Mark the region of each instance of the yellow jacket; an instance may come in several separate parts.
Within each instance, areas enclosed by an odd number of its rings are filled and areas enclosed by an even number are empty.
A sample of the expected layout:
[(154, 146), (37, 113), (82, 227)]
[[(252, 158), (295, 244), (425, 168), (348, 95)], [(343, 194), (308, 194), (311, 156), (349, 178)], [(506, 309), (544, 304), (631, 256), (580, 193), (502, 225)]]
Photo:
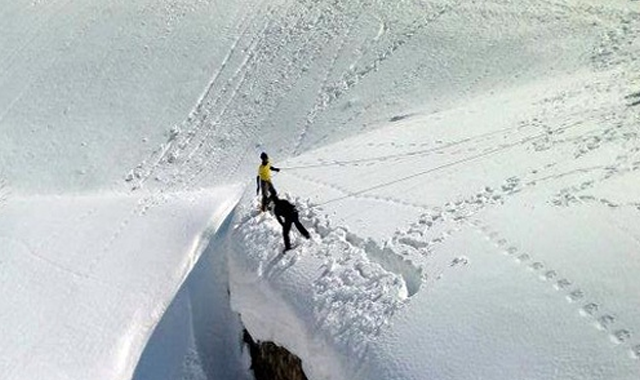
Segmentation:
[(262, 165), (262, 163), (259, 167), (258, 172), (259, 179), (263, 181), (270, 182), (271, 180), (271, 166), (270, 162), (265, 163), (267, 164)]

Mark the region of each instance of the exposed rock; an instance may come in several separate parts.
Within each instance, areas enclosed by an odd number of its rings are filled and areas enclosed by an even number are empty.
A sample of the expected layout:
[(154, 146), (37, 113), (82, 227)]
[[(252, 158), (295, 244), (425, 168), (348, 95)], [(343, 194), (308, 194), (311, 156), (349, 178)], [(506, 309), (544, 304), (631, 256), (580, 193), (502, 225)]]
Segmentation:
[(243, 339), (249, 348), (252, 361), (251, 369), (253, 370), (256, 380), (308, 380), (302, 369), (301, 360), (284, 348), (277, 345), (272, 342), (255, 342), (246, 329), (244, 333)]

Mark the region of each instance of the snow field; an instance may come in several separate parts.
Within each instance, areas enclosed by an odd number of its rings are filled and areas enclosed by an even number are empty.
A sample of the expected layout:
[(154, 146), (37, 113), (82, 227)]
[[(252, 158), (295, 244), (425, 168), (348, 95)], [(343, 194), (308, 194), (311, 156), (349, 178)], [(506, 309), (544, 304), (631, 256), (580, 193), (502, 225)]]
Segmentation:
[(171, 126), (179, 122), (188, 114), (232, 40), (235, 22), (246, 10), (246, 2), (213, 2), (196, 0), (174, 1), (138, 1), (134, 3), (120, 0), (102, 2), (79, 0), (53, 0), (49, 1), (2, 1), (0, 7), (0, 117), (0, 145), (6, 153), (0, 156), (0, 165), (7, 179), (19, 193), (32, 194), (120, 190), (127, 186), (123, 181), (126, 173), (164, 141)]
[[(345, 365), (337, 378), (388, 379), (433, 379), (517, 378), (525, 373), (539, 379), (554, 377), (637, 379), (638, 375), (637, 304), (637, 288), (632, 280), (640, 271), (635, 253), (640, 236), (633, 223), (639, 209), (636, 195), (625, 190), (638, 183), (637, 116), (627, 100), (627, 84), (618, 80), (621, 73), (615, 69), (592, 73), (586, 70), (535, 83), (471, 102), (460, 108), (429, 114), (413, 113), (388, 121), (377, 130), (302, 154), (278, 165), (284, 169), (273, 177), (277, 188), (298, 195), (298, 206), (315, 216), (308, 222), (319, 237), (316, 250), (305, 246), (291, 259), (262, 251), (253, 237), (266, 228), (277, 242), (278, 225), (267, 216), (248, 217), (240, 227), (241, 252), (253, 259), (246, 264), (252, 274), (261, 278), (261, 287), (280, 289), (280, 276), (306, 282), (333, 284), (334, 292), (355, 299), (377, 300), (376, 286), (383, 286), (398, 304), (380, 329), (371, 330), (358, 339), (366, 347), (340, 338), (354, 333), (355, 321), (341, 329), (345, 313), (336, 319), (322, 319), (332, 312), (320, 312), (306, 325), (333, 324), (324, 331), (346, 357), (359, 359)], [(371, 267), (396, 277), (407, 291), (399, 294), (382, 279), (374, 286), (341, 275), (358, 273), (364, 279)], [(276, 290), (294, 310), (305, 310), (297, 292)], [(331, 251), (333, 233), (345, 241), (321, 264), (314, 264), (318, 252)], [(345, 311), (344, 297), (335, 296), (314, 305)], [(265, 264), (282, 267), (276, 280), (264, 275)], [(379, 317), (378, 309), (362, 309), (359, 321)], [(364, 253), (359, 260), (341, 260), (356, 247)], [(284, 331), (276, 340), (295, 347), (290, 334)], [(303, 363), (315, 361), (302, 350)], [(319, 214), (330, 222), (314, 222)]]
[[(623, 49), (617, 49), (604, 58), (585, 51), (627, 13), (618, 10), (593, 8), (579, 3), (569, 6), (553, 3), (525, 9), (510, 2), (492, 1), (482, 5), (457, 1), (442, 0), (418, 3), (404, 2), (393, 6), (384, 1), (344, 3), (265, 1), (235, 20), (227, 51), (222, 55), (206, 89), (187, 118), (173, 127), (164, 142), (130, 171), (127, 177), (131, 188), (143, 186), (182, 189), (226, 180), (240, 173), (252, 173), (254, 164), (249, 158), (266, 149), (275, 157), (283, 157), (349, 137), (389, 121), (398, 121), (410, 115), (461, 109), (481, 98), (523, 88), (542, 79), (550, 82), (560, 80), (592, 63), (617, 57)], [(453, 36), (466, 33), (476, 36), (473, 44)], [(633, 39), (626, 37), (615, 42), (621, 46)], [(524, 90), (518, 96), (529, 96)]]
[[(638, 318), (638, 198), (639, 14), (635, 1), (543, 0), (524, 3), (507, 0), (351, 1), (121, 1), (46, 1), (5, 1), (0, 8), (0, 225), (2, 299), (0, 369), (3, 379), (43, 378), (104, 379), (135, 378), (208, 380), (246, 377), (247, 360), (234, 337), (240, 328), (236, 312), (255, 338), (276, 341), (301, 357), (309, 378), (356, 379), (638, 379), (640, 350)], [(279, 225), (268, 215), (254, 216), (255, 205), (246, 196), (227, 232), (208, 243), (239, 197), (238, 189), (212, 193), (197, 190), (254, 178), (257, 155), (265, 149), (284, 170), (275, 177), (276, 186), (297, 203), (314, 238), (282, 257)], [(30, 194), (66, 194), (61, 197), (25, 197)], [(75, 191), (98, 193), (93, 196), (76, 196)]]
[(240, 188), (230, 186), (206, 192), (148, 196), (141, 194), (134, 196), (111, 194), (87, 196), (11, 198), (0, 214), (0, 238), (3, 247), (1, 273), (3, 301), (9, 306), (1, 316), (2, 324), (1, 372), (4, 379), (46, 378), (53, 379), (86, 378), (117, 379), (130, 377), (149, 337), (173, 297), (206, 246), (209, 238), (235, 206)]

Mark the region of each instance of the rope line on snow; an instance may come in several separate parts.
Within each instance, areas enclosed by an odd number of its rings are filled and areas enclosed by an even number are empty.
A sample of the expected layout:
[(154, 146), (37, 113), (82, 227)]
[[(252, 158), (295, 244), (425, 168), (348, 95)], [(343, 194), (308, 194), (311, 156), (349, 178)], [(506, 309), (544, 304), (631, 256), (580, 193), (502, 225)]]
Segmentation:
[(363, 189), (357, 191), (344, 196), (339, 197), (314, 205), (314, 207), (317, 207), (353, 197), (375, 190), (386, 187), (438, 171), (463, 163), (467, 162), (505, 150), (539, 138), (547, 134), (545, 131), (536, 135), (525, 138), (513, 143), (502, 146), (477, 155), (472, 156), (436, 167), (417, 173), (397, 179)]
[[(355, 192), (314, 205), (313, 207), (317, 207), (360, 195), (371, 191), (386, 187), (428, 174), (457, 165), (462, 163), (467, 162), (505, 150), (545, 136), (551, 133), (547, 131), (545, 131), (532, 136), (527, 137), (510, 144), (506, 144), (483, 153), (452, 162), (414, 174), (359, 190)], [(552, 132), (554, 134), (565, 131), (576, 126), (580, 125), (580, 123), (575, 123), (557, 129)], [(504, 128), (502, 131), (518, 128), (520, 127)], [(500, 131), (494, 131), (486, 134), (494, 134)], [(464, 140), (461, 140), (455, 143), (460, 143)], [(483, 135), (472, 137), (476, 138)]]
[(384, 161), (388, 159), (418, 156), (444, 149), (446, 149), (472, 141), (476, 139), (487, 137), (497, 134), (511, 131), (523, 128), (521, 125), (516, 127), (511, 127), (489, 132), (482, 134), (465, 138), (460, 140), (448, 143), (441, 146), (428, 148), (405, 153), (398, 153), (359, 159), (336, 161), (328, 163), (304, 165), (287, 167), (283, 167), (280, 169), (289, 170), (295, 170), (306, 169), (330, 166), (336, 166), (376, 161)]

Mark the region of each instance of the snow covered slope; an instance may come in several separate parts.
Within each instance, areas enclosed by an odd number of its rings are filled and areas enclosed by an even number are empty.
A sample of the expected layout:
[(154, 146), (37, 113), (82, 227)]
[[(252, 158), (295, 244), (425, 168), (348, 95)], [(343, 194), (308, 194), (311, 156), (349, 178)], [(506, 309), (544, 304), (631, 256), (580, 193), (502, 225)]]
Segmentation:
[[(283, 163), (275, 184), (299, 205), (303, 221), (312, 231), (313, 243), (297, 237), (300, 247), (283, 256), (279, 224), (269, 215), (252, 216), (250, 201), (245, 216), (237, 221), (231, 276), (233, 304), (252, 333), (263, 339), (274, 339), (302, 355), (304, 365), (313, 378), (356, 379), (489, 379), (522, 378), (637, 379), (640, 375), (638, 361), (640, 354), (640, 289), (636, 280), (640, 274), (640, 230), (635, 222), (640, 215), (640, 200), (634, 188), (640, 184), (640, 148), (637, 113), (614, 95), (583, 90), (586, 78), (579, 73), (560, 88), (558, 82), (521, 89), (457, 109), (428, 116), (414, 116), (369, 133), (301, 155)], [(600, 98), (599, 109), (571, 111), (571, 106)], [(559, 92), (572, 94), (558, 100)]]
[[(200, 0), (123, 2), (119, 1), (58, 0), (46, 1), (7, 1), (0, 8), (1, 46), (0, 143), (5, 153), (0, 157), (3, 176), (22, 192), (59, 192), (88, 189), (153, 187), (185, 189), (218, 183), (254, 172), (255, 156), (263, 148), (279, 158), (342, 139), (415, 113), (429, 113), (454, 108), (481, 97), (542, 79), (551, 80), (595, 65), (603, 69), (635, 58), (629, 51), (636, 40), (630, 1), (551, 0), (522, 4), (504, 0), (468, 2), (458, 0), (400, 1), (294, 1), (280, 0), (248, 1)], [(106, 155), (116, 159), (104, 162)]]
[(167, 137), (170, 127), (186, 117), (233, 39), (234, 26), (246, 8), (243, 2), (217, 2), (194, 0), (93, 1), (89, 0), (1, 0), (0, 5), (0, 145), (0, 172), (16, 190), (25, 193), (59, 193), (113, 188), (120, 189), (127, 171), (147, 155)]
[[(226, 300), (227, 265), (234, 307), (255, 338), (275, 340), (301, 356), (310, 378), (380, 379), (639, 378), (638, 260), (638, 112), (640, 101), (640, 12), (636, 0), (559, 0), (372, 0), (338, 1), (122, 0), (0, 0), (0, 223), (2, 290), (0, 378), (130, 378), (142, 352), (136, 379), (173, 375), (200, 380), (246, 375), (232, 334), (240, 327), (228, 305), (211, 307)], [(268, 214), (256, 216), (252, 190), (258, 153), (265, 149), (284, 170), (274, 177), (277, 188), (297, 202), (314, 238), (282, 258), (278, 224)], [(239, 189), (201, 190), (249, 180), (251, 185), (227, 234), (215, 237), (231, 257), (217, 260), (214, 246), (192, 271), (212, 220), (217, 226), (235, 204)], [(168, 341), (176, 350), (161, 350)]]
[[(237, 220), (231, 275), (233, 303), (252, 333), (263, 339), (273, 339), (301, 354), (306, 369), (314, 378), (355, 379), (508, 379), (517, 378), (636, 379), (640, 377), (640, 289), (636, 280), (640, 275), (640, 230), (637, 225), (640, 209), (640, 143), (638, 139), (638, 64), (632, 52), (640, 51), (632, 26), (640, 21), (637, 9), (573, 2), (542, 2), (532, 13), (564, 8), (565, 26), (594, 21), (590, 33), (607, 17), (619, 20), (599, 43), (583, 35), (552, 41), (571, 46), (552, 63), (583, 62), (572, 70), (546, 68), (542, 76), (509, 88), (496, 89), (439, 112), (410, 112), (379, 123), (379, 129), (305, 153), (281, 163), (282, 172), (275, 176), (276, 187), (299, 205), (304, 223), (311, 228), (314, 242), (301, 241), (294, 252), (283, 255), (279, 226), (270, 215), (250, 216), (253, 208), (247, 200), (246, 216)], [(505, 25), (508, 34), (514, 30), (513, 24)], [(583, 52), (574, 56), (569, 51), (573, 48)]]
[[(634, 73), (621, 71), (621, 66), (636, 62), (631, 50), (637, 48), (636, 15), (627, 1), (610, 2), (606, 5), (580, 0), (535, 1), (527, 4), (504, 0), (469, 2), (457, 0), (403, 1), (274, 1), (259, 2), (239, 19), (232, 34), (236, 36), (214, 72), (206, 90), (188, 117), (173, 128), (166, 141), (133, 168), (128, 177), (132, 188), (143, 186), (169, 188), (191, 187), (253, 173), (260, 150), (267, 150), (275, 158), (284, 157), (344, 139), (411, 115), (461, 109), (486, 97), (529, 86), (539, 81), (561, 83), (577, 72), (588, 71), (586, 85), (598, 87), (596, 72), (613, 70), (629, 79)], [(617, 86), (624, 86), (624, 80), (619, 76)], [(530, 96), (523, 90), (519, 96)]]
[(2, 379), (119, 379), (130, 378), (147, 340), (180, 286), (197, 261), (209, 240), (235, 206), (240, 188), (227, 187), (208, 192), (178, 194), (167, 196), (120, 196), (48, 197), (13, 199), (0, 212), (0, 240), (2, 248), (0, 276), (3, 311), (0, 317), (2, 343), (0, 347), (0, 371)]

